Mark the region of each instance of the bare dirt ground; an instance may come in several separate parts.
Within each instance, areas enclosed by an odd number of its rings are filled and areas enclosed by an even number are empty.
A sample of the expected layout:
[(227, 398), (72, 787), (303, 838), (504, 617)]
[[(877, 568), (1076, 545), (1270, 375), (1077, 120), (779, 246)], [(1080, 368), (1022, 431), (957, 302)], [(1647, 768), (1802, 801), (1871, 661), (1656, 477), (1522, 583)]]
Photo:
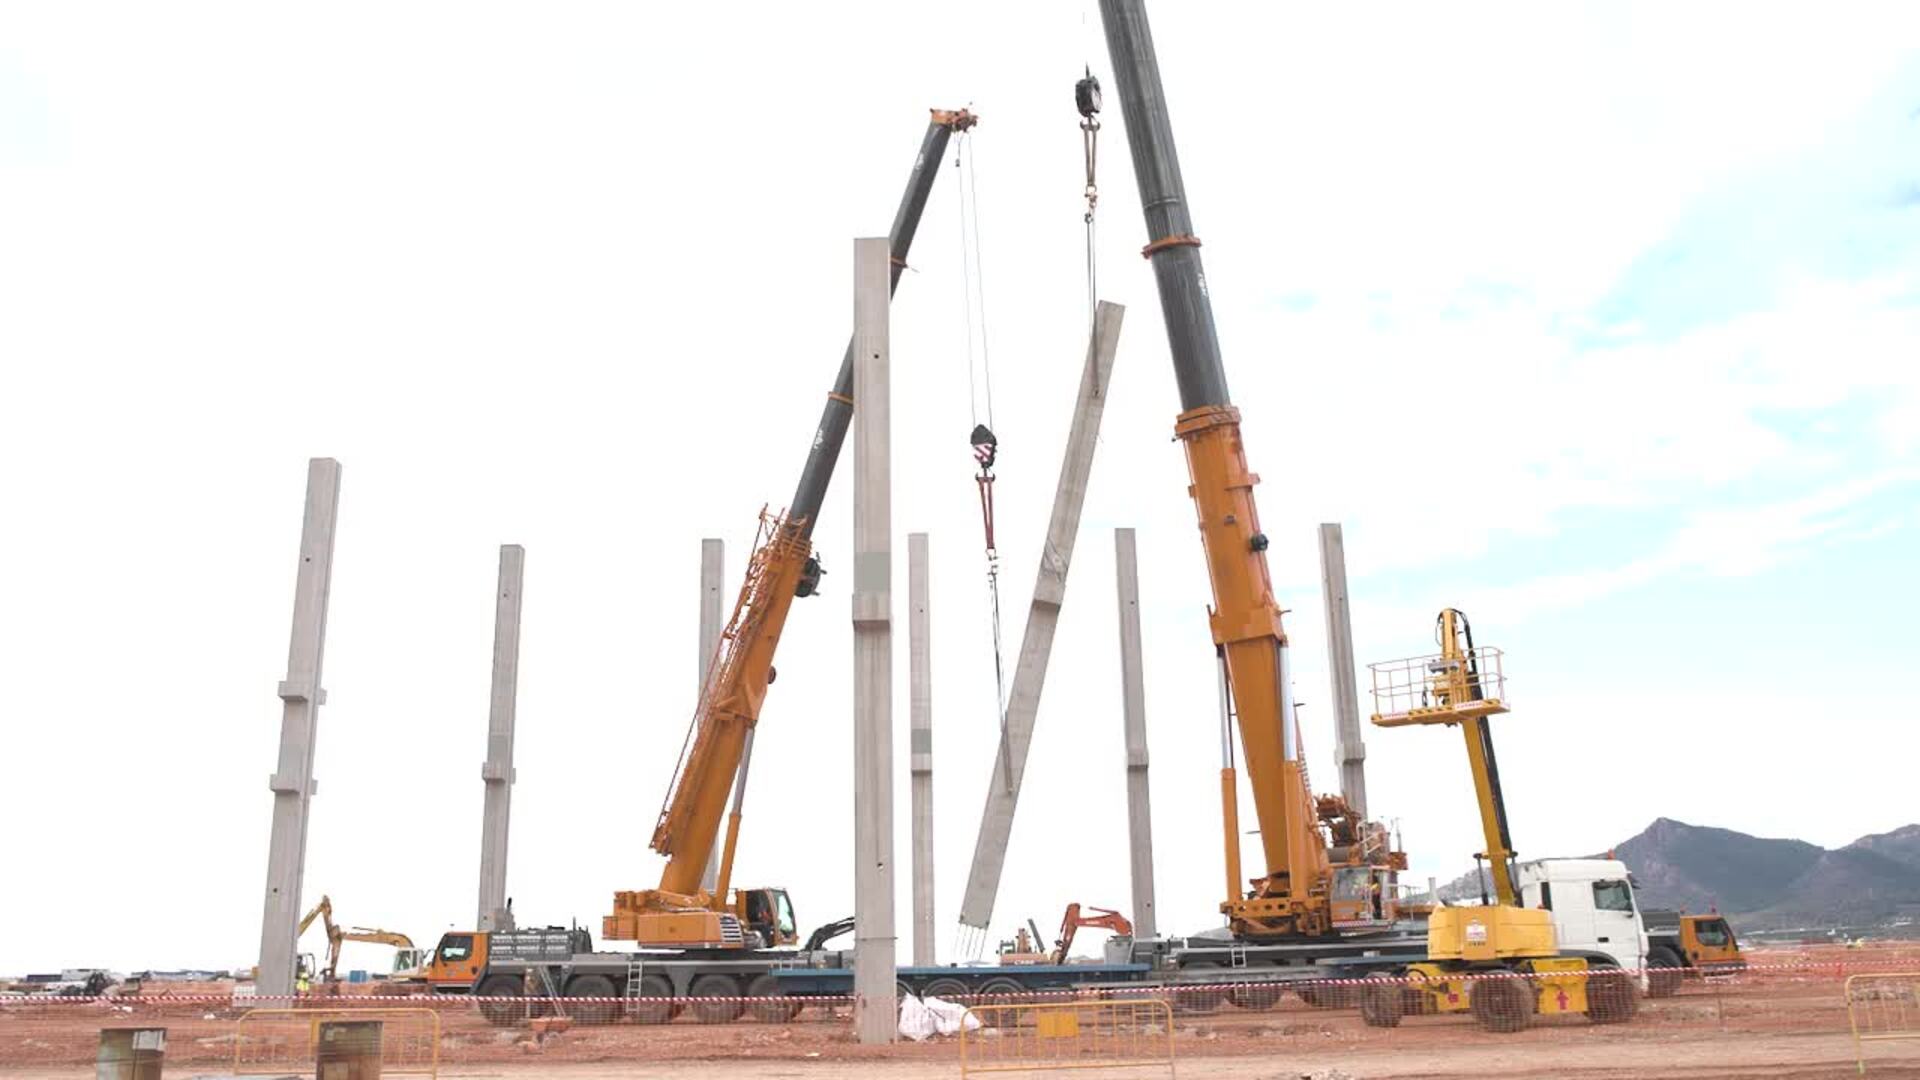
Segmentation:
[[(1178, 1076), (1268, 1080), (1410, 1080), (1445, 1077), (1673, 1078), (1679, 1080), (1851, 1078), (1856, 1069), (1840, 970), (1759, 972), (1726, 982), (1690, 983), (1676, 998), (1646, 1002), (1630, 1024), (1598, 1026), (1576, 1017), (1545, 1018), (1529, 1030), (1507, 1035), (1489, 1034), (1465, 1017), (1410, 1017), (1396, 1030), (1369, 1029), (1352, 1010), (1312, 1008), (1290, 995), (1277, 1008), (1182, 1016), (1173, 1031)], [(537, 1040), (526, 1030), (489, 1027), (467, 1004), (441, 1010), (440, 1075), (447, 1077), (554, 1077), (560, 1080), (771, 1078), (810, 1080), (956, 1077), (961, 1053), (952, 1039), (865, 1048), (854, 1043), (844, 1011), (809, 1009), (792, 1025), (740, 1023), (706, 1026), (683, 1020), (659, 1027), (625, 1025), (578, 1027)], [(201, 1004), (146, 1000), (129, 1012), (0, 1008), (0, 1076), (22, 1080), (77, 1080), (94, 1075), (90, 1063), (100, 1027), (151, 1023), (169, 1027), (168, 1077), (223, 1076), (231, 1063), (235, 1012)], [(1920, 1076), (1920, 1039), (1868, 1046), (1869, 1076)], [(1755, 957), (1757, 963), (1838, 963), (1885, 968), (1886, 957), (1817, 949)], [(1896, 959), (1902, 970), (1920, 970), (1918, 957)], [(1165, 1075), (1150, 1069), (1132, 1069), (1114, 1076)], [(1065, 1074), (1095, 1080), (1103, 1069)]]

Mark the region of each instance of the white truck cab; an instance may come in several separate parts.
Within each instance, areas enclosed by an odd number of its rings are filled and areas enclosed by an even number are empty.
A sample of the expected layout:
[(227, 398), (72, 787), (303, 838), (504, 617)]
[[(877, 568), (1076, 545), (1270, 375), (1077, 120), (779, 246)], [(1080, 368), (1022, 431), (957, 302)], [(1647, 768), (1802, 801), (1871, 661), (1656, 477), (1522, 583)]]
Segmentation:
[(1597, 954), (1609, 957), (1622, 969), (1636, 971), (1643, 969), (1648, 952), (1648, 940), (1625, 863), (1608, 859), (1540, 859), (1517, 864), (1518, 884), (1522, 906), (1552, 911), (1560, 952), (1572, 954)]

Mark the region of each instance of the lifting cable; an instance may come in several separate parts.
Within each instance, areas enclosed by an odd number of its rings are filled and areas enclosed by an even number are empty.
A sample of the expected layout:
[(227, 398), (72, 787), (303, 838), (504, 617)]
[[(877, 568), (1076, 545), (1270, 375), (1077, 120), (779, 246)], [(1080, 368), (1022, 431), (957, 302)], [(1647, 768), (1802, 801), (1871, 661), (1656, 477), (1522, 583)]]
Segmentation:
[(1008, 791), (1012, 789), (1011, 758), (1006, 729), (1007, 696), (1000, 598), (998, 585), (999, 563), (996, 540), (993, 490), (998, 444), (992, 426), (994, 419), (990, 360), (978, 223), (977, 178), (973, 168), (970, 135), (962, 133), (954, 164), (961, 211), (961, 242), (970, 408), (973, 427), (969, 439), (977, 472), (975, 478), (982, 520), (996, 690), (996, 721), (1002, 747), (1009, 751), (1001, 755), (1002, 778)]
[(1085, 174), (1084, 196), (1086, 204), (1084, 213), (1086, 273), (1089, 319), (1090, 327), (1096, 318), (1098, 301), (1096, 259), (1097, 252), (1095, 218), (1098, 200), (1097, 173), (1098, 134), (1101, 126), (1098, 116), (1101, 106), (1101, 88), (1088, 63), (1083, 78), (1075, 85), (1075, 103), (1080, 114)]

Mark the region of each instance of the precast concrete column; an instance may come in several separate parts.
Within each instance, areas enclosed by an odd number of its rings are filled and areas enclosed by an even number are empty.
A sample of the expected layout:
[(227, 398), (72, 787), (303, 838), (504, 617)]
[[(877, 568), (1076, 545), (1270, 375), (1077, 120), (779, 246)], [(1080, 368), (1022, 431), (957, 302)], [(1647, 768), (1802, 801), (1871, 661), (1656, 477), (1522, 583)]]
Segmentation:
[(482, 767), (484, 794), (477, 925), (480, 930), (489, 932), (514, 928), (507, 906), (506, 877), (508, 854), (511, 786), (515, 781), (514, 752), (524, 547), (510, 544), (500, 546), (495, 596), (496, 608), (486, 759)]
[(1136, 539), (1133, 528), (1114, 529), (1122, 681), (1132, 906), (1131, 919), (1137, 940), (1157, 937), (1147, 745)]
[(854, 573), (852, 608), (854, 668), (855, 954), (855, 1030), (862, 1045), (893, 1042), (896, 1026), (892, 763), (890, 431), (889, 341), (888, 307), (890, 256), (886, 238), (855, 240), (854, 435)]
[(977, 956), (984, 944), (1002, 872), (1019, 792), (1084, 501), (1125, 307), (1101, 300), (1097, 308), (1044, 545), (1007, 704), (1006, 715), (960, 912), (962, 953)]
[(333, 458), (310, 459), (287, 671), (277, 690), (283, 705), (277, 766), (270, 778), (273, 806), (256, 993), (262, 996), (285, 996), (293, 994), (296, 971), (297, 934), (310, 803), (316, 789), (313, 768), (318, 709), (325, 699), (321, 678), (341, 469)]
[(930, 967), (936, 963), (934, 932), (934, 864), (932, 792), (933, 778), (928, 561), (928, 534), (909, 533), (910, 740), (912, 869), (913, 965)]
[(1364, 765), (1365, 753), (1358, 701), (1342, 529), (1339, 523), (1321, 523), (1318, 534), (1332, 698), (1336, 720), (1336, 750), (1343, 796), (1363, 820), (1368, 816)]
[[(722, 629), (724, 574), (724, 541), (717, 538), (704, 538), (701, 550), (699, 634), (697, 646), (698, 684), (696, 706), (705, 692), (706, 682)], [(702, 881), (702, 888), (710, 893), (716, 888), (722, 844), (716, 842), (712, 846)]]

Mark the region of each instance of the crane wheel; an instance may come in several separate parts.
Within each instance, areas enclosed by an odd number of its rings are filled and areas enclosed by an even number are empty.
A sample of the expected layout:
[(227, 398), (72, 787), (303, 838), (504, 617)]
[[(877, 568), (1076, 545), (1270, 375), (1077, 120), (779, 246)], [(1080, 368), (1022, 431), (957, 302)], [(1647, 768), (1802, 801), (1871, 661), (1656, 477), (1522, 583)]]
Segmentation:
[(802, 1010), (803, 1002), (798, 999), (784, 995), (780, 982), (772, 973), (763, 973), (754, 977), (748, 984), (746, 993), (749, 998), (756, 999), (748, 1003), (747, 1012), (756, 1021), (775, 1024), (791, 1022)]
[[(1185, 1015), (1202, 1015), (1216, 1012), (1227, 1000), (1228, 990), (1213, 987), (1199, 988), (1176, 985), (1172, 988), (1173, 1012)], [(1197, 977), (1195, 982), (1204, 982), (1214, 977), (1213, 973), (1221, 970), (1221, 964), (1209, 961), (1201, 961), (1183, 965), (1180, 971), (1194, 973)]]
[(619, 1016), (619, 1006), (616, 1001), (618, 995), (613, 980), (606, 976), (589, 974), (575, 977), (566, 984), (564, 996), (568, 998), (601, 999), (567, 1006), (567, 1013), (575, 1021), (584, 1025), (612, 1024)]
[(951, 978), (936, 978), (925, 984), (921, 995), (923, 999), (936, 998), (961, 1004), (971, 1004), (973, 996), (966, 984), (959, 979)]
[(1019, 1026), (1027, 1015), (1026, 1011), (1004, 1007), (1025, 1003), (1031, 1000), (1031, 993), (1019, 982), (1005, 976), (988, 980), (981, 985), (973, 1003), (977, 1006), (990, 1006), (977, 1016), (984, 1027)]
[(638, 1024), (661, 1024), (670, 1022), (683, 1009), (683, 1004), (674, 1000), (674, 990), (669, 978), (660, 974), (643, 975), (637, 986), (630, 988), (629, 993), (633, 998), (653, 1000), (633, 1000), (628, 1002), (628, 1012)]
[(1672, 996), (1680, 989), (1683, 978), (1683, 965), (1679, 957), (1670, 949), (1662, 947), (1652, 951), (1647, 960), (1648, 972), (1648, 996), (1652, 998), (1664, 998)]
[(1530, 1026), (1537, 1006), (1537, 1000), (1531, 982), (1522, 978), (1493, 976), (1472, 981), (1469, 988), (1469, 1011), (1487, 1030), (1499, 1033), (1517, 1032)]
[(1399, 1026), (1406, 1010), (1406, 995), (1402, 986), (1397, 983), (1385, 983), (1362, 987), (1359, 997), (1360, 1015), (1367, 1026), (1390, 1029)]
[(1589, 976), (1587, 982), (1587, 1014), (1590, 1021), (1596, 1024), (1622, 1023), (1631, 1020), (1637, 1010), (1637, 996), (1633, 978), (1627, 973), (1616, 968), (1602, 968)]
[(690, 983), (688, 999), (714, 998), (724, 1000), (689, 1000), (687, 1004), (697, 1022), (708, 1024), (727, 1023), (739, 1018), (744, 1010), (744, 1002), (739, 1000), (742, 992), (739, 982), (732, 976), (711, 973), (698, 976)]
[(500, 974), (488, 977), (475, 988), (475, 996), (479, 998), (477, 1006), (482, 1016), (493, 1026), (510, 1027), (520, 1023), (527, 1017), (526, 1004), (522, 999), (523, 981), (520, 977)]

